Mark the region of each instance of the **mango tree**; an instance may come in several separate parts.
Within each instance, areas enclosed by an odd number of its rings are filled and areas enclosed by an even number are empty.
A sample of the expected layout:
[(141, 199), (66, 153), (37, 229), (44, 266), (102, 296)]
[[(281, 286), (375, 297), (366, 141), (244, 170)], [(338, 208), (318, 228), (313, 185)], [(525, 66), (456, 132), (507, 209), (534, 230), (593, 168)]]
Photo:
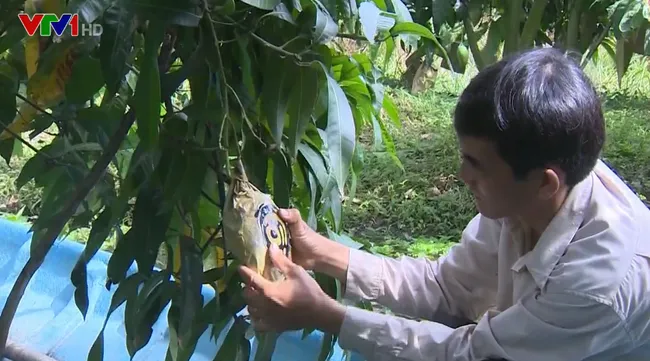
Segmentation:
[[(15, 184), (19, 189), (32, 180), (43, 194), (39, 215), (32, 225), (31, 255), (14, 285), (0, 317), (0, 354), (4, 353), (9, 327), (28, 283), (57, 238), (74, 229), (89, 227), (91, 232), (70, 278), (75, 288), (75, 303), (85, 318), (89, 306), (86, 265), (110, 236), (118, 239), (107, 268), (106, 288), (116, 287), (108, 316), (125, 303), (126, 348), (132, 356), (150, 341), (152, 325), (169, 305), (169, 360), (188, 360), (200, 335), (210, 328), (214, 337), (229, 323), (234, 323), (216, 359), (248, 359), (251, 344), (244, 342), (248, 327), (240, 311), (245, 307), (236, 267), (239, 263), (224, 245), (221, 220), (224, 198), (236, 164), (241, 163), (250, 181), (282, 207), (297, 207), (311, 227), (353, 247), (359, 246), (343, 233), (342, 205), (348, 192), (353, 192), (363, 155), (357, 139), (365, 127), (374, 126), (389, 145), (388, 121), (400, 125), (396, 108), (385, 92), (377, 66), (363, 53), (343, 53), (331, 44), (340, 37), (365, 37), (381, 42), (405, 36), (435, 39), (430, 31), (393, 12), (362, 16), (365, 25), (373, 21), (383, 25), (362, 30), (359, 8), (367, 6), (352, 0), (31, 0), (0, 3), (0, 80), (4, 88), (0, 96), (0, 153), (8, 164), (17, 150), (29, 147), (35, 154), (24, 166)], [(18, 13), (77, 14), (82, 25), (101, 24), (102, 34), (72, 36), (71, 26), (61, 35), (42, 29), (30, 37), (18, 20)], [(275, 344), (274, 336), (260, 335), (261, 343), (256, 359), (269, 359)], [(336, 281), (316, 273), (315, 277), (332, 297), (341, 295)], [(87, 352), (90, 361), (103, 358), (102, 332)], [(321, 360), (329, 356), (336, 336), (329, 334), (324, 338)], [(207, 303), (201, 294), (202, 285), (210, 285), (217, 295)], [(34, 138), (48, 133), (50, 140), (43, 146), (35, 146)], [(127, 272), (135, 262), (137, 273)]]
[(419, 82), (418, 76), (440, 59), (442, 67), (458, 73), (464, 73), (470, 53), (478, 70), (507, 55), (536, 46), (553, 46), (569, 50), (584, 67), (601, 50), (606, 51), (615, 61), (620, 82), (629, 64), (633, 54), (650, 55), (648, 25), (650, 18), (650, 4), (644, 0), (435, 0), (431, 1), (417, 0), (405, 0), (414, 21), (419, 24), (432, 30), (449, 57), (449, 61), (443, 58), (439, 48), (425, 38), (421, 39), (407, 60), (404, 82), (410, 87)]

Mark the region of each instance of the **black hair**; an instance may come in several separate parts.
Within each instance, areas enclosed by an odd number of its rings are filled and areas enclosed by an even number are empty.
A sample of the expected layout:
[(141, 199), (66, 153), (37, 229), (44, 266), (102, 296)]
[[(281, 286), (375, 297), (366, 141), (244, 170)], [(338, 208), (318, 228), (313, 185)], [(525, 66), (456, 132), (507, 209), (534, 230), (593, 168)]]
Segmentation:
[(554, 48), (534, 48), (507, 57), (485, 68), (474, 77), (461, 95), (454, 112), (454, 126), (459, 136), (473, 136), (494, 141), (499, 154), (511, 167), (516, 178), (522, 180), (532, 169), (555, 164), (566, 173), (566, 184), (571, 187), (585, 179), (597, 162), (605, 140), (605, 129), (604, 118), (599, 97), (593, 85), (577, 63), (561, 50)]

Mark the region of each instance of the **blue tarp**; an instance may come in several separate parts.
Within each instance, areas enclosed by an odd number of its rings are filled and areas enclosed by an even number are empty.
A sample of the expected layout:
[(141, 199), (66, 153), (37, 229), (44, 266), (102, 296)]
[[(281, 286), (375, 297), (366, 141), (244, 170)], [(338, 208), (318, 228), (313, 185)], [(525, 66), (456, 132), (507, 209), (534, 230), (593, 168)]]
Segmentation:
[[(10, 340), (22, 344), (62, 361), (76, 361), (85, 359), (103, 324), (115, 287), (109, 291), (105, 288), (106, 278), (106, 268), (111, 253), (100, 251), (90, 262), (87, 268), (89, 305), (87, 318), (84, 320), (74, 301), (74, 288), (70, 281), (70, 274), (83, 248), (81, 244), (67, 240), (58, 241), (49, 253), (43, 265), (32, 279), (19, 306), (10, 333)], [(13, 284), (29, 256), (31, 234), (27, 225), (0, 219), (0, 304), (3, 308)], [(321, 345), (322, 333), (314, 332), (302, 341), (302, 332), (288, 332), (281, 335), (272, 361), (307, 360), (317, 360)], [(130, 360), (125, 343), (124, 304), (111, 315), (104, 333), (104, 359), (112, 361)], [(151, 341), (135, 355), (134, 360), (164, 360), (168, 344), (167, 317), (167, 307), (154, 326)], [(212, 361), (225, 334), (225, 330), (217, 343), (210, 339), (209, 327), (199, 341), (192, 361)], [(336, 345), (332, 360), (337, 361), (345, 359), (342, 350)], [(212, 289), (204, 286), (204, 297), (207, 303), (214, 295)], [(358, 355), (353, 354), (352, 361), (362, 361)], [(256, 345), (253, 339), (253, 353)]]

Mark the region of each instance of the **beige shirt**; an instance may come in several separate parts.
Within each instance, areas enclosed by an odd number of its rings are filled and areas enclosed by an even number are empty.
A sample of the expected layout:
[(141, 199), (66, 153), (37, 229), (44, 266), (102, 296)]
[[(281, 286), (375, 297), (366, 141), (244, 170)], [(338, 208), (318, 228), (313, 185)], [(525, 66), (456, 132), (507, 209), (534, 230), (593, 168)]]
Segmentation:
[[(380, 303), (393, 311), (422, 321), (375, 313), (349, 306), (338, 340), (342, 348), (356, 351), (369, 361), (396, 360), (484, 360), (490, 358), (527, 361), (628, 360), (650, 360), (650, 212), (630, 189), (603, 163), (599, 162), (591, 175), (573, 189), (564, 205), (549, 225), (532, 250), (527, 250), (525, 234), (512, 221), (490, 219), (477, 215), (465, 229), (460, 243), (451, 248), (448, 254), (436, 261), (410, 258), (390, 259), (351, 249), (344, 299), (352, 301), (367, 300)], [(475, 319), (478, 323), (454, 328), (454, 319)]]

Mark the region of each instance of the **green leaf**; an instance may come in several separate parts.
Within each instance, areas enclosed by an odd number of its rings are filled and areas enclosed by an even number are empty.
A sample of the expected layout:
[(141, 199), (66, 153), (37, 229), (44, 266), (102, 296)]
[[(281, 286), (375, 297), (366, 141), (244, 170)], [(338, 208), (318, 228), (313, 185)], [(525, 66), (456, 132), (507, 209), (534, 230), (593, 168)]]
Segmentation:
[(219, 268), (213, 268), (207, 271), (203, 272), (203, 276), (202, 281), (203, 284), (211, 284), (221, 279), (225, 276), (226, 273), (225, 268), (221, 267)]
[(293, 159), (297, 156), (299, 144), (311, 120), (311, 115), (315, 107), (318, 95), (318, 91), (320, 86), (318, 74), (310, 67), (304, 67), (300, 66), (298, 72), (296, 82), (292, 90), (289, 101), (289, 114), (290, 122), (288, 138), (290, 155)]
[(266, 192), (266, 181), (268, 173), (268, 156), (266, 153), (266, 149), (263, 144), (259, 142), (256, 138), (253, 137), (246, 142), (242, 153), (242, 157), (246, 168), (246, 172), (251, 182), (259, 189), (264, 192)]
[(317, 188), (316, 179), (313, 172), (309, 171), (308, 176), (308, 181), (310, 189), (310, 203), (309, 210), (307, 218), (307, 222), (309, 226), (313, 229), (317, 229), (317, 219), (316, 215), (317, 207), (317, 197), (318, 193)]
[[(170, 340), (168, 352), (166, 360), (183, 361), (189, 361), (193, 354), (199, 339), (208, 327), (209, 323), (210, 315), (213, 315), (216, 302), (210, 301), (200, 312), (193, 325), (190, 337), (185, 340), (186, 347), (179, 343), (178, 336), (179, 321), (181, 313), (181, 307), (179, 304), (179, 299), (175, 298), (172, 302), (168, 315), (168, 322), (170, 334)], [(224, 328), (219, 325), (216, 327)]]
[(93, 22), (102, 15), (107, 8), (114, 2), (110, 0), (71, 0), (68, 4), (65, 11), (67, 13), (75, 13), (79, 14), (80, 20), (84, 23), (88, 24)]
[(370, 94), (366, 85), (361, 79), (361, 78), (357, 76), (352, 80), (342, 80), (339, 84), (343, 89), (346, 94), (360, 101), (370, 100)]
[(395, 47), (395, 42), (391, 36), (390, 38), (389, 38), (385, 41), (386, 47), (386, 49), (384, 59), (384, 68), (387, 68), (390, 62), (390, 60), (394, 51)]
[(91, 229), (86, 245), (75, 266), (71, 274), (71, 281), (75, 289), (74, 298), (75, 296), (75, 302), (85, 320), (89, 304), (86, 268), (87, 264), (94, 256), (108, 237), (112, 227), (113, 215), (111, 207), (106, 207), (93, 223)]
[[(334, 299), (338, 299), (337, 280), (334, 278), (321, 273), (315, 273), (315, 279), (326, 294)], [(323, 361), (329, 360), (333, 355), (335, 340), (334, 335), (330, 333), (324, 333), (318, 360)]]
[(251, 6), (264, 10), (272, 10), (281, 3), (281, 0), (239, 0)]
[(331, 218), (336, 230), (339, 231), (341, 230), (342, 220), (342, 196), (340, 192), (336, 188), (332, 188), (330, 192), (329, 197), (326, 201), (326, 208), (330, 213)]
[(320, 352), (319, 354), (318, 361), (326, 361), (330, 360), (333, 355), (334, 345), (334, 335), (331, 333), (325, 333), (323, 337), (323, 339)]
[(288, 208), (289, 206), (293, 177), (290, 165), (282, 151), (276, 151), (273, 160), (274, 167), (273, 174), (273, 198), (279, 208)]
[(99, 59), (92, 58), (91, 56), (85, 56), (74, 62), (71, 76), (66, 84), (65, 89), (67, 101), (81, 105), (93, 97), (105, 83), (102, 74), (101, 64)]
[(325, 44), (335, 38), (338, 32), (338, 26), (331, 16), (327, 10), (318, 0), (314, 0), (316, 5), (315, 22), (313, 33), (313, 38), (315, 43), (320, 44)]
[(134, 248), (135, 248), (135, 244), (138, 240), (135, 236), (134, 228), (130, 228), (123, 237), (118, 238), (117, 244), (109, 260), (107, 267), (107, 274), (108, 278), (107, 285), (107, 290), (111, 284), (118, 284), (123, 281), (129, 268), (133, 263), (135, 259)]
[(288, 103), (288, 95), (292, 84), (290, 74), (293, 70), (288, 59), (281, 58), (271, 51), (269, 51), (263, 84), (262, 97), (262, 105), (266, 114), (270, 130), (274, 140), (278, 146), (282, 143), (282, 138)]
[(192, 54), (190, 58), (185, 61), (180, 69), (161, 75), (161, 100), (163, 101), (170, 98), (190, 75), (193, 70), (197, 68), (200, 60), (198, 49)]
[(15, 45), (20, 43), (22, 39), (26, 37), (26, 33), (20, 22), (17, 17), (12, 20), (5, 33), (0, 38), (0, 54), (14, 47)]
[[(312, 171), (318, 180), (319, 184), (324, 188), (328, 185), (328, 181), (330, 176), (327, 170), (326, 166), (325, 161), (320, 153), (315, 150), (307, 144), (301, 143), (298, 147), (300, 153), (304, 158), (309, 165)], [(328, 189), (324, 189), (323, 192), (328, 191)]]
[(385, 126), (384, 122), (375, 118), (380, 127), (381, 131), (382, 140), (385, 145), (387, 151), (389, 155), (394, 162), (400, 169), (403, 173), (404, 171), (403, 165), (397, 156), (396, 148), (392, 136)]
[(422, 25), (415, 23), (397, 23), (390, 31), (391, 35), (394, 36), (401, 34), (411, 34), (419, 36), (432, 41), (434, 45), (440, 52), (444, 60), (451, 64), (449, 57), (444, 47), (440, 43), (433, 33), (428, 29)]
[(187, 27), (197, 27), (203, 15), (203, 2), (200, 0), (187, 0), (183, 1), (171, 0), (122, 0), (128, 10), (137, 12), (140, 17), (153, 21), (162, 21)]
[(256, 332), (256, 340), (258, 343), (257, 348), (255, 354), (254, 361), (271, 361), (272, 356), (275, 350), (276, 344), (279, 337), (279, 333), (273, 332), (263, 332), (265, 333)]
[(280, 2), (273, 10), (273, 12), (267, 14), (270, 16), (273, 16), (283, 20), (291, 24), (296, 25), (296, 23), (291, 12), (288, 7), (284, 3)]
[(640, 26), (646, 20), (643, 15), (643, 8), (648, 5), (643, 1), (633, 1), (629, 5), (621, 19), (619, 27), (620, 31), (624, 33), (630, 32)]
[(328, 113), (326, 130), (329, 159), (332, 172), (337, 182), (339, 194), (344, 195), (344, 187), (349, 171), (351, 160), (355, 145), (356, 133), (354, 120), (350, 106), (346, 97), (339, 84), (327, 73), (328, 95)]
[(208, 158), (206, 153), (200, 150), (186, 151), (187, 170), (184, 174), (183, 181), (181, 185), (182, 197), (182, 203), (186, 209), (195, 209), (201, 195), (202, 187), (208, 168)]
[(0, 128), (4, 129), (6, 124), (8, 126), (14, 119), (17, 113), (16, 93), (18, 92), (18, 73), (7, 63), (3, 61), (0, 64), (0, 89), (3, 89), (0, 93), (0, 123), (1, 121)]
[(144, 281), (144, 277), (140, 274), (136, 273), (125, 279), (118, 287), (112, 297), (109, 309), (99, 334), (92, 346), (89, 352), (87, 360), (90, 361), (102, 361), (104, 352), (103, 334), (108, 320), (114, 311), (124, 303), (129, 298), (134, 297), (137, 293), (139, 285)]
[(133, 33), (136, 27), (135, 14), (127, 11), (124, 7), (118, 6), (113, 6), (106, 11), (102, 25), (102, 34), (100, 40), (99, 51), (99, 55), (101, 66), (101, 73), (106, 83), (106, 90), (109, 96), (116, 93), (128, 70), (128, 60), (133, 44)]
[(186, 173), (188, 166), (186, 158), (181, 150), (168, 147), (163, 150), (157, 169), (156, 169), (159, 174), (163, 189), (166, 208), (175, 206), (183, 190), (181, 184)]
[(358, 177), (363, 167), (364, 159), (363, 147), (355, 147), (355, 151), (353, 157), (351, 179), (349, 197), (350, 199), (354, 199), (356, 194), (357, 184)]
[[(203, 276), (203, 266), (201, 253), (197, 246), (195, 239), (185, 236), (181, 236), (179, 240), (181, 249), (181, 267), (180, 271), (181, 293), (178, 335), (179, 345), (183, 348), (188, 347), (191, 342), (192, 332), (195, 321), (203, 306), (203, 298), (201, 291)], [(196, 236), (200, 237), (200, 230), (194, 230), (199, 234)]]
[(454, 13), (453, 5), (453, 1), (449, 0), (433, 0), (431, 5), (432, 15), (432, 21), (435, 29), (438, 31), (444, 23), (449, 23)]
[(145, 39), (145, 50), (139, 65), (140, 73), (136, 86), (135, 97), (138, 135), (144, 147), (148, 149), (152, 149), (158, 144), (158, 138), (160, 118), (160, 106), (161, 92), (160, 77), (157, 60), (158, 56), (158, 50), (163, 40), (165, 24), (158, 20), (152, 20), (147, 31)]
[(633, 54), (633, 49), (622, 37), (618, 37), (616, 41), (616, 63), (617, 77), (619, 88), (621, 85), (622, 79), (628, 68), (630, 64)]
[[(253, 70), (253, 65), (249, 51), (249, 46), (250, 38), (243, 36), (237, 36), (237, 50), (238, 48), (237, 56), (242, 72), (242, 81), (248, 97), (252, 99), (256, 98), (257, 94)], [(284, 6), (284, 3), (279, 5)], [(288, 14), (289, 18), (292, 15)]]
[(89, 140), (95, 140), (99, 143), (106, 144), (111, 134), (115, 132), (117, 126), (115, 119), (122, 116), (124, 109), (116, 104), (120, 102), (120, 97), (114, 97), (111, 101), (105, 103), (100, 107), (95, 107), (95, 106), (78, 110), (76, 119), (75, 120), (78, 126), (89, 133)]
[[(79, 168), (69, 168), (57, 167), (49, 174), (44, 187), (41, 206), (39, 216), (35, 223), (35, 229), (45, 229), (49, 227), (49, 221), (58, 215), (65, 205), (66, 200), (70, 198), (78, 185), (87, 173), (87, 169)], [(37, 236), (32, 243), (32, 251), (37, 245)]]
[(345, 234), (341, 233), (341, 234), (334, 232), (330, 229), (328, 229), (328, 237), (332, 240), (342, 244), (346, 246), (347, 247), (354, 249), (361, 249), (364, 245), (360, 243), (353, 240), (352, 238)]
[[(397, 17), (397, 22), (414, 22), (410, 12), (405, 3), (401, 0), (389, 0), (394, 10)], [(408, 46), (412, 48), (417, 48), (418, 40), (416, 36), (410, 35), (400, 35), (400, 37), (404, 43)], [(392, 41), (392, 37), (388, 39)], [(416, 15), (418, 12), (416, 9)], [(391, 27), (392, 25), (395, 23), (391, 23)]]
[(301, 339), (303, 340), (315, 331), (315, 329), (313, 328), (308, 328), (304, 329), (302, 334)]
[(363, 1), (359, 7), (359, 20), (361, 24), (363, 33), (366, 38), (371, 44), (375, 44), (375, 38), (380, 28), (388, 29), (392, 27), (395, 23), (394, 19), (383, 16), (381, 11), (373, 2)]
[(20, 190), (26, 183), (40, 175), (46, 174), (53, 166), (52, 162), (48, 161), (47, 155), (48, 151), (54, 149), (59, 143), (55, 142), (45, 147), (38, 153), (28, 160), (23, 166), (18, 176), (15, 181), (16, 189)]
[(229, 330), (221, 346), (214, 359), (214, 361), (248, 361), (250, 354), (250, 342), (245, 338), (245, 334), (249, 326), (249, 324), (241, 317), (236, 317), (233, 324)]
[(131, 230), (134, 234), (133, 237), (137, 240), (134, 246), (135, 261), (137, 262), (139, 272), (145, 275), (149, 275), (153, 269), (160, 245), (163, 241), (172, 216), (172, 210), (163, 208), (163, 203), (161, 190), (153, 187), (147, 187), (140, 191), (136, 200), (133, 212), (133, 222)]
[(137, 295), (131, 295), (127, 298), (127, 302), (125, 310), (125, 321), (127, 350), (132, 358), (148, 343), (152, 335), (152, 326), (158, 319), (162, 311), (171, 300), (175, 286), (173, 282), (169, 280), (170, 274), (165, 271), (158, 271), (145, 281), (141, 290)]
[(0, 155), (5, 161), (8, 166), (10, 165), (10, 161), (16, 147), (16, 144), (20, 144), (16, 139), (12, 138), (8, 139), (7, 139), (0, 141)]
[(38, 114), (34, 119), (32, 123), (33, 130), (29, 135), (29, 139), (32, 140), (37, 136), (42, 133), (46, 130), (54, 123), (54, 119), (48, 115), (42, 114)]
[(383, 11), (387, 11), (388, 9), (385, 1), (383, 0), (373, 0), (373, 3), (376, 4), (377, 7)]
[(397, 108), (394, 103), (390, 96), (385, 95), (382, 103), (384, 110), (395, 126), (400, 127), (401, 127), (401, 120), (400, 120)]
[(352, 55), (352, 59), (356, 62), (361, 69), (364, 74), (367, 74), (372, 72), (374, 67), (372, 62), (368, 56), (369, 55), (367, 55), (363, 53), (357, 53)]

